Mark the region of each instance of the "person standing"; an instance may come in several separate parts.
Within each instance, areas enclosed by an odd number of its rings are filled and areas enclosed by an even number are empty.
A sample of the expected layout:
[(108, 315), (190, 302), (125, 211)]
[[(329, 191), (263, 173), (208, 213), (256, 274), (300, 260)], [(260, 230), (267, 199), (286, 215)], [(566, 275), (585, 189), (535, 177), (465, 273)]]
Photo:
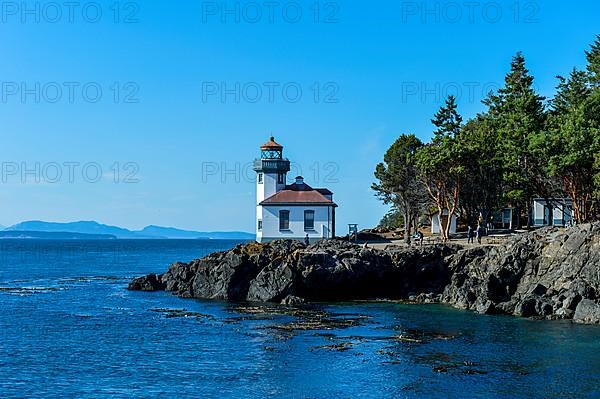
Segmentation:
[(482, 237), (483, 233), (483, 229), (481, 225), (478, 225), (476, 232), (476, 235), (478, 244), (481, 244)]
[(310, 245), (310, 241), (309, 236), (310, 235), (306, 234), (304, 242), (307, 247)]
[(467, 243), (470, 244), (470, 243), (474, 243), (474, 232), (470, 224), (468, 227), (467, 235), (468, 239)]

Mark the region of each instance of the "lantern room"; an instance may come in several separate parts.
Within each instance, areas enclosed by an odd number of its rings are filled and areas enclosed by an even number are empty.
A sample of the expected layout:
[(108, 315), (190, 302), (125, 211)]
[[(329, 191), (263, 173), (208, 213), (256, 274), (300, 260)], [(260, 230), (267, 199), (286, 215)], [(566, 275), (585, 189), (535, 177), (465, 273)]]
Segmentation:
[(261, 159), (283, 159), (283, 147), (275, 141), (274, 137), (270, 137), (269, 141), (260, 147), (261, 151)]

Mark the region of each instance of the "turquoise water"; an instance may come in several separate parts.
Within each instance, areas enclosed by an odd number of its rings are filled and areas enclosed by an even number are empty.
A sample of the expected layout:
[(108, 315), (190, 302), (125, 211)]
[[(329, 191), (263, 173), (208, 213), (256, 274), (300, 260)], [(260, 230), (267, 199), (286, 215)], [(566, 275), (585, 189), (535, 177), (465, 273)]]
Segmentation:
[(107, 242), (13, 241), (0, 242), (0, 397), (89, 398), (107, 397), (290, 398), (600, 398), (600, 327), (477, 315), (440, 306), (416, 306), (387, 303), (318, 304), (299, 309), (265, 305), (239, 304), (178, 299), (166, 293), (127, 292), (126, 286), (131, 277), (165, 270), (172, 261), (187, 260), (235, 245), (230, 241), (120, 241)]

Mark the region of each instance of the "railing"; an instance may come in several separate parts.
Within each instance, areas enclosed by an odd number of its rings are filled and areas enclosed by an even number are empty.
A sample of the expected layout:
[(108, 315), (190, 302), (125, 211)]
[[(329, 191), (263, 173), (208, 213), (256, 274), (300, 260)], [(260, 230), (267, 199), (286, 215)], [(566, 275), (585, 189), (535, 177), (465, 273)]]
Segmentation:
[(277, 171), (290, 171), (290, 161), (286, 159), (276, 160), (270, 160), (258, 159), (254, 160), (253, 167), (254, 171), (270, 171), (268, 170)]

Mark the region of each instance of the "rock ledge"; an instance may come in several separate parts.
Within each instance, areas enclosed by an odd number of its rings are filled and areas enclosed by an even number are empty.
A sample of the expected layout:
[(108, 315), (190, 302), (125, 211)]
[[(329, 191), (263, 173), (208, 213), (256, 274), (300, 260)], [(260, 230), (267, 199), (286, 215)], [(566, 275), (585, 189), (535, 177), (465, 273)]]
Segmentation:
[(297, 241), (277, 241), (266, 244), (252, 243), (238, 246), (226, 252), (215, 253), (188, 263), (174, 263), (162, 276), (153, 274), (133, 280), (129, 285), (129, 290), (152, 291), (168, 290), (181, 297), (241, 301), (275, 302), (293, 305), (309, 301), (376, 299), (404, 300), (421, 303), (445, 303), (460, 308), (488, 314), (503, 314), (548, 319), (572, 319), (578, 323), (600, 324), (600, 224), (587, 224), (564, 230), (548, 228), (517, 236), (500, 246), (465, 249), (456, 245), (444, 245), (419, 248), (404, 248), (385, 251), (368, 249), (340, 240), (330, 240), (306, 247)]

